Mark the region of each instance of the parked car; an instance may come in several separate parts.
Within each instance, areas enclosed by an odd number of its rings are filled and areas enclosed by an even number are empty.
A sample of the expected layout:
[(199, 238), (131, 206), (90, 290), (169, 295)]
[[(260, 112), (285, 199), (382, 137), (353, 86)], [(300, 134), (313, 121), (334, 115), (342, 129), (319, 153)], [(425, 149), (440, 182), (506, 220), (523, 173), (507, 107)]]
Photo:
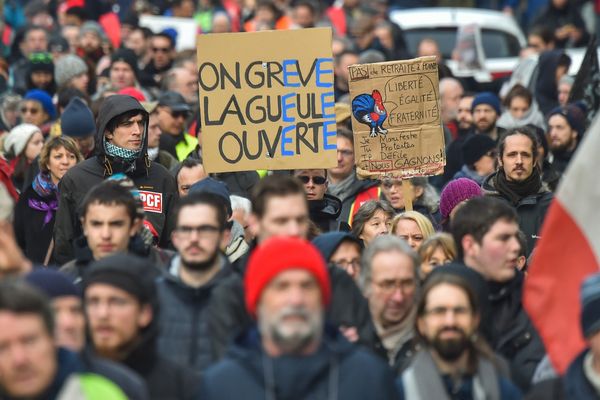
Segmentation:
[[(497, 11), (466, 8), (416, 8), (403, 10), (394, 10), (390, 12), (390, 19), (403, 29), (405, 38), (409, 52), (414, 55), (421, 40), (425, 38), (432, 38), (437, 42), (446, 63), (455, 76), (471, 76), (479, 83), (490, 82), (499, 79), (508, 77), (519, 61), (519, 53), (526, 44), (526, 38), (518, 25), (513, 18)], [(484, 69), (480, 71), (461, 71), (457, 62), (451, 58), (457, 43), (457, 34), (460, 28), (476, 24), (479, 27), (481, 47), (484, 55)]]

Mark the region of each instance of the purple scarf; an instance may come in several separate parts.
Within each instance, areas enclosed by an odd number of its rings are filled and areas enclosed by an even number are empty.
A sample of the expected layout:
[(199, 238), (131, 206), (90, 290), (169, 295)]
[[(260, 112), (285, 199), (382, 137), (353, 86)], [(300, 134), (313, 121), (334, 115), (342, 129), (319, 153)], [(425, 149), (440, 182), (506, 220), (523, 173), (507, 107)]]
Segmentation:
[(29, 207), (35, 210), (46, 212), (42, 228), (52, 220), (54, 213), (58, 207), (58, 190), (56, 184), (55, 186), (48, 174), (39, 173), (34, 179), (32, 186), (35, 192), (45, 199), (43, 200), (29, 199), (28, 202)]

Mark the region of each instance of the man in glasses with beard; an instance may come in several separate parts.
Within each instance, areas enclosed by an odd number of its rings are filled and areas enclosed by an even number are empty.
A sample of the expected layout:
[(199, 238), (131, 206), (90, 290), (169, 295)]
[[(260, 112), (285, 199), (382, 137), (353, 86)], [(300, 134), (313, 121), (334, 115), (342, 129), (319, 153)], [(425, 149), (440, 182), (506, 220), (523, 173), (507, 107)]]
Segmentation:
[(226, 208), (221, 197), (213, 192), (193, 192), (179, 201), (176, 213), (176, 224), (172, 236), (172, 243), (179, 253), (172, 260), (164, 277), (160, 278), (157, 283), (158, 296), (161, 310), (159, 320), (161, 328), (158, 339), (159, 350), (162, 355), (182, 365), (188, 366), (199, 372), (209, 365), (213, 360), (214, 349), (213, 344), (214, 337), (207, 323), (209, 306), (214, 288), (222, 282), (231, 272), (231, 267), (221, 249), (228, 243), (229, 233)]
[(453, 269), (447, 271), (443, 268), (433, 271), (424, 284), (420, 300), (417, 306), (417, 317), (415, 323), (415, 331), (422, 348), (415, 356), (410, 365), (397, 382), (402, 398), (411, 399), (511, 399), (520, 398), (519, 390), (500, 373), (496, 356), (477, 332), (480, 320), (480, 312), (477, 295), (468, 279)]
[(251, 327), (238, 337), (229, 352), (221, 362), (208, 369), (203, 376), (203, 386), (199, 398), (208, 400), (215, 399), (363, 399), (394, 400), (397, 396), (392, 374), (382, 361), (366, 351), (349, 343), (338, 330), (325, 328), (324, 314), (331, 298), (331, 286), (325, 262), (316, 248), (304, 239), (296, 237), (272, 237), (259, 244), (250, 257), (244, 279), (245, 304), (249, 314), (256, 318), (256, 326)]

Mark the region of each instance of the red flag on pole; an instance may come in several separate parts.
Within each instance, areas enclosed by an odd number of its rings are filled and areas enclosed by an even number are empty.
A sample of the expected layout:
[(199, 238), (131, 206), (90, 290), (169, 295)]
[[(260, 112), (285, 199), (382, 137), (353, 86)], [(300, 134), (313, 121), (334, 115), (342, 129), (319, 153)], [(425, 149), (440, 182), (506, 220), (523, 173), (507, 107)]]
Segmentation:
[(599, 271), (600, 249), (600, 185), (598, 179), (598, 155), (600, 151), (600, 119), (596, 118), (591, 126), (561, 181), (554, 200), (549, 209), (525, 284), (524, 305), (528, 313), (542, 338), (551, 361), (558, 372), (563, 374), (572, 360), (585, 346), (580, 327), (580, 287), (585, 277)]

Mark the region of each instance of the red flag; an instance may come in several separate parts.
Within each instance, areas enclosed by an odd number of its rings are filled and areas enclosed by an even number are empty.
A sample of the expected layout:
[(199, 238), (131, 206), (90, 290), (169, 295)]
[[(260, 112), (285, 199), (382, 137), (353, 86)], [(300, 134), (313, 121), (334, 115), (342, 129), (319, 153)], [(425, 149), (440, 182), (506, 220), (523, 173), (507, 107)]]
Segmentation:
[(585, 277), (599, 271), (600, 239), (600, 185), (598, 185), (598, 153), (600, 149), (600, 118), (595, 119), (561, 181), (553, 203), (549, 209), (525, 284), (524, 306), (541, 336), (553, 365), (560, 374), (564, 373), (572, 360), (585, 346), (580, 327), (580, 287)]

